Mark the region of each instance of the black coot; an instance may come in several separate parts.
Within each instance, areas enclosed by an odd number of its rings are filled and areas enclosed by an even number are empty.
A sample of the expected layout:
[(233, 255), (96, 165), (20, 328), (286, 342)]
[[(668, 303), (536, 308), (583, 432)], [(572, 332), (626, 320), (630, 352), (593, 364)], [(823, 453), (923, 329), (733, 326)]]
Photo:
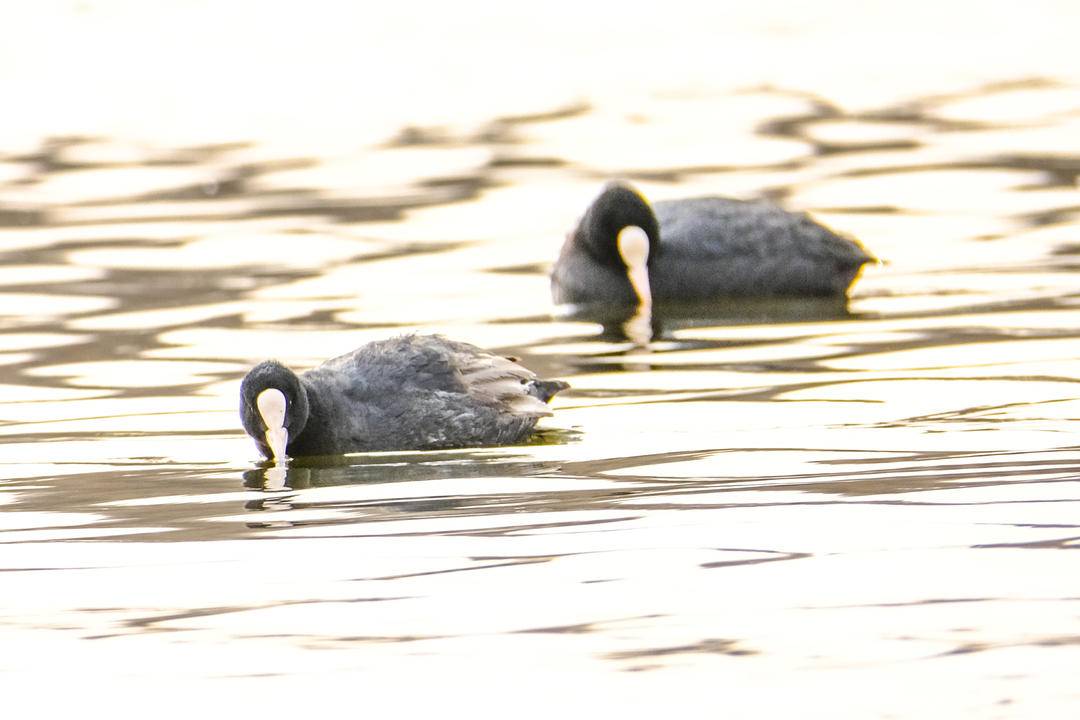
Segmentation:
[(276, 361), (266, 361), (253, 368), (242, 381), (240, 413), (243, 426), (265, 457), (283, 461), (285, 456), (324, 455), (366, 451), (415, 450), (511, 444), (526, 440), (540, 417), (552, 415), (546, 403), (569, 385), (560, 381), (543, 380), (513, 360), (483, 351), (478, 347), (437, 336), (409, 335), (369, 344), (298, 375)]
[(650, 305), (654, 302), (697, 302), (723, 297), (844, 297), (863, 265), (876, 260), (856, 242), (839, 235), (801, 213), (788, 212), (768, 202), (706, 197), (657, 202), (652, 207), (639, 192), (624, 183), (608, 183), (569, 235), (554, 266), (551, 278), (553, 300), (558, 304)]

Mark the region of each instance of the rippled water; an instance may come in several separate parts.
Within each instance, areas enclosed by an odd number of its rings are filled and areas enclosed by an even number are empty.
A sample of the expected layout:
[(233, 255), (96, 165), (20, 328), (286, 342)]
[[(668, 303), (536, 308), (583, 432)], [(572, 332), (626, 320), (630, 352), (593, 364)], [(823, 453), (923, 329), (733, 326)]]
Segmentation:
[[(428, 114), (415, 93), (361, 111), (340, 98), (333, 137), (276, 120), (238, 130), (232, 104), (219, 126), (195, 127), (182, 89), (149, 85), (149, 98), (174, 97), (179, 117), (131, 128), (95, 105), (84, 116), (53, 116), (37, 135), (16, 121), (0, 140), (0, 614), (0, 683), (48, 702), (80, 702), (45, 689), (58, 682), (170, 709), (159, 693), (251, 693), (252, 707), (310, 709), (314, 700), (397, 696), (400, 712), (454, 708), (528, 716), (568, 707), (715, 717), (1070, 717), (1080, 709), (1076, 664), (1080, 656), (1080, 423), (1080, 66), (1047, 62), (1067, 55), (1059, 29), (1080, 20), (1072, 6), (1045, 2), (1016, 17), (992, 13), (972, 20), (970, 56), (934, 43), (905, 72), (869, 52), (864, 67), (832, 72), (836, 58), (706, 72), (710, 51), (683, 53), (677, 37), (661, 38), (670, 75), (627, 60), (642, 82), (613, 84), (606, 58), (592, 53), (606, 16), (586, 13), (560, 35), (547, 17), (523, 40), (518, 17), (489, 16), (501, 52), (531, 42), (533, 71), (548, 57), (568, 74), (539, 73), (535, 93), (486, 93), (461, 78), (463, 59), (484, 59), (472, 45), (440, 75), (401, 71), (445, 105)], [(858, 237), (885, 263), (866, 270), (846, 307), (801, 302), (733, 303), (669, 319), (647, 351), (610, 337), (600, 326), (553, 313), (545, 275), (566, 231), (607, 177), (629, 177), (653, 198), (715, 193), (771, 198)], [(360, 455), (294, 464), (284, 481), (268, 480), (237, 418), (238, 381), (252, 364), (271, 355), (299, 368), (398, 332), (431, 330), (521, 357), (530, 368), (572, 383), (531, 445), (494, 449)], [(831, 31), (825, 14), (784, 20), (778, 4), (733, 14), (721, 33), (748, 46), (797, 52), (834, 33), (853, 32), (864, 52), (880, 26), (867, 14)], [(147, 19), (113, 3), (84, 3), (41, 16), (40, 28), (89, 28), (106, 39)], [(1047, 34), (1025, 54), (972, 68), (998, 47), (986, 31), (1031, 22)], [(388, 37), (408, 37), (423, 23), (387, 9)], [(341, 29), (325, 29), (328, 49), (301, 64), (300, 74), (340, 51)], [(891, 39), (916, 38), (929, 6), (913, 10)], [(623, 28), (634, 42), (650, 36), (650, 15), (632, 13)], [(114, 75), (93, 82), (147, 112)], [(424, 34), (429, 59), (450, 50), (450, 39)], [(380, 77), (372, 96), (384, 103), (393, 83)], [(249, 40), (273, 64), (266, 36)]]

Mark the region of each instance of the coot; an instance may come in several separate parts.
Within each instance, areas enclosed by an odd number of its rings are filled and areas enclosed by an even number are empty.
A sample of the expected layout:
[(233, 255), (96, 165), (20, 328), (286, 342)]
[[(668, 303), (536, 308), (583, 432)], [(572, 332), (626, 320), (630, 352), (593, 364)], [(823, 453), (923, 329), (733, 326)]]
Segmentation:
[(510, 444), (527, 439), (539, 418), (552, 414), (546, 403), (558, 392), (570, 386), (562, 381), (543, 380), (514, 360), (494, 355), (470, 344), (450, 340), (436, 335), (408, 335), (369, 344), (298, 375), (277, 361), (265, 361), (253, 368), (242, 381), (240, 413), (243, 426), (264, 456), (283, 462), (287, 456), (322, 455), (385, 450), (415, 450)]
[(864, 264), (876, 261), (859, 243), (839, 235), (802, 213), (788, 212), (768, 202), (706, 197), (656, 202), (653, 206), (635, 189), (621, 182), (608, 183), (569, 235), (553, 268), (551, 283), (553, 298), (557, 304), (651, 305), (654, 301), (695, 302), (721, 297), (844, 296)]

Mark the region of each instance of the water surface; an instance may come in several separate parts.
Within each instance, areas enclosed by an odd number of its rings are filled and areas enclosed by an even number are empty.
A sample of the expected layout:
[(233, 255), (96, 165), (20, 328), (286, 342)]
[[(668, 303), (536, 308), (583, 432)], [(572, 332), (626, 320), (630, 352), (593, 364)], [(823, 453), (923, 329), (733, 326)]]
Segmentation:
[[(257, 708), (305, 710), (312, 698), (396, 697), (401, 710), (441, 709), (449, 696), (483, 714), (504, 702), (519, 716), (597, 705), (686, 716), (1067, 717), (1080, 708), (1075, 672), (1080, 634), (1080, 442), (1080, 291), (1080, 72), (1046, 62), (1061, 49), (1056, 31), (1016, 69), (1003, 60), (974, 69), (937, 47), (938, 73), (915, 63), (885, 91), (874, 71), (892, 65), (870, 54), (867, 75), (826, 73), (833, 59), (708, 74), (709, 53), (678, 53), (636, 85), (599, 82), (611, 69), (588, 49), (606, 18), (589, 14), (559, 35), (536, 32), (531, 51), (561, 46), (586, 78), (561, 86), (554, 71), (538, 75), (538, 91), (429, 108), (413, 99), (345, 114), (335, 135), (276, 122), (241, 129), (234, 109), (198, 131), (185, 110), (170, 123), (132, 128), (93, 112), (36, 135), (0, 137), (0, 579), (0, 679), (46, 703), (78, 701), (49, 691), (57, 679), (132, 702), (189, 687), (198, 694), (244, 693)], [(655, 199), (713, 192), (773, 199), (860, 238), (884, 263), (866, 270), (846, 307), (736, 302), (669, 319), (646, 350), (551, 308), (546, 273), (567, 229), (607, 177), (626, 177)], [(269, 355), (301, 369), (380, 337), (408, 331), (437, 332), (521, 357), (530, 368), (573, 384), (531, 445), (432, 453), (383, 453), (294, 463), (285, 478), (267, 476), (237, 417), (239, 378)], [(771, 6), (728, 19), (746, 47), (793, 53), (841, 32), (811, 18), (783, 22)], [(974, 30), (1052, 17), (1075, 26), (1076, 11), (1046, 2), (1022, 17), (973, 18), (972, 54), (989, 58), (995, 45)], [(92, 3), (53, 16), (116, 31), (130, 10)], [(400, 70), (443, 101), (462, 68)], [(845, 31), (875, 33), (873, 19), (854, 13)], [(117, 79), (96, 81), (146, 112)], [(630, 16), (626, 27), (648, 38), (649, 16)], [(416, 30), (412, 20), (387, 14), (396, 31)], [(524, 40), (511, 33), (496, 42), (506, 52)], [(516, 18), (497, 16), (490, 28), (518, 27)], [(345, 119), (367, 119), (349, 139)], [(329, 62), (316, 52), (300, 69)]]

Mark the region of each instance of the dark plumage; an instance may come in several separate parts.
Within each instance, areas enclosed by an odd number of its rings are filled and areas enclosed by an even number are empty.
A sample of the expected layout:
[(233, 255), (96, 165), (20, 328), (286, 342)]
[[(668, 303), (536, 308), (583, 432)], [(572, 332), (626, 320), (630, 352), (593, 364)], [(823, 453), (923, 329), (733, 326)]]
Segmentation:
[(640, 301), (627, 277), (628, 265), (619, 253), (617, 238), (623, 227), (638, 226), (649, 236), (648, 281), (653, 301), (695, 302), (720, 297), (813, 296), (844, 296), (863, 265), (876, 260), (856, 242), (839, 235), (801, 213), (788, 212), (768, 202), (708, 197), (657, 202), (653, 207), (634, 189), (622, 183), (609, 183), (569, 235), (554, 266), (551, 278), (553, 298), (557, 304), (636, 304)]
[(253, 368), (242, 381), (240, 413), (243, 426), (267, 459), (273, 456), (267, 432), (268, 424), (258, 397), (270, 388), (282, 392), (285, 400), (283, 426), (287, 434), (287, 453), (291, 456), (337, 454), (362, 451), (413, 450), (512, 444), (527, 439), (539, 418), (552, 414), (545, 403), (569, 385), (563, 382), (538, 379), (534, 373), (510, 359), (491, 354), (472, 345), (435, 336), (408, 335), (369, 344), (298, 375), (276, 361), (266, 361)]

